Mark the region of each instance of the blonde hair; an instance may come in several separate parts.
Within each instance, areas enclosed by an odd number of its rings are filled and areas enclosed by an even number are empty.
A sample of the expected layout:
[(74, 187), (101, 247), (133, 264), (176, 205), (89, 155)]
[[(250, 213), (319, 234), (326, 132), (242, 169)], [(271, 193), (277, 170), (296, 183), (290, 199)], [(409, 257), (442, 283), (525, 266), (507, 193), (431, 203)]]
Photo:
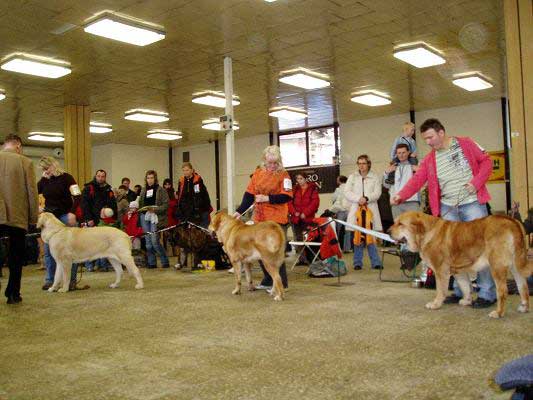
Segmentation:
[(184, 167), (188, 167), (190, 169), (194, 171), (194, 169), (192, 165), (192, 163), (188, 162), (183, 162), (182, 167), (181, 166), (182, 170)]
[(61, 167), (58, 161), (54, 157), (48, 156), (42, 156), (39, 162), (39, 166), (43, 171), (47, 169), (51, 166), (54, 166), (55, 168), (53, 175), (57, 177), (65, 173), (65, 172)]
[(415, 124), (411, 122), (405, 122), (403, 125), (403, 131), (406, 132), (410, 132), (414, 127), (415, 129)]
[(277, 170), (280, 171), (284, 169), (282, 161), (281, 152), (279, 146), (275, 145), (272, 145), (267, 147), (263, 150), (262, 157), (261, 167), (266, 168), (266, 160), (269, 156), (275, 159), (275, 161), (278, 165)]

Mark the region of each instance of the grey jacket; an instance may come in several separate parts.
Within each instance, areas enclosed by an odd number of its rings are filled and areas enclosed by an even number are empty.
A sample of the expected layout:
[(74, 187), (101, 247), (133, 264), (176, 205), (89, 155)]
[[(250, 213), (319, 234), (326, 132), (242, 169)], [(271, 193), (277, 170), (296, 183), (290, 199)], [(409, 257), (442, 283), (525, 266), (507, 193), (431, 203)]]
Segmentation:
[[(167, 191), (161, 186), (159, 184), (156, 193), (155, 207), (156, 206), (155, 212), (158, 217), (158, 223), (157, 228), (160, 229), (164, 228), (168, 226), (168, 215), (167, 213), (169, 201)], [(146, 186), (144, 186), (141, 191), (139, 199), (139, 208), (142, 208), (144, 205), (144, 201), (146, 194)]]

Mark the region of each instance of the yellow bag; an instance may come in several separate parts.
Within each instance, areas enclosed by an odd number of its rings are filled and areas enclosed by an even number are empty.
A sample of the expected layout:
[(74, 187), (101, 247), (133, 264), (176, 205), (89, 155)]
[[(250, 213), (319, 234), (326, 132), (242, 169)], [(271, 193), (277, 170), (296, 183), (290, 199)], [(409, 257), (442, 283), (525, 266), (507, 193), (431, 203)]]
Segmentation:
[[(355, 222), (356, 225), (367, 229), (373, 229), (373, 225), (372, 222), (373, 218), (373, 214), (371, 210), (365, 205), (359, 207), (356, 213), (356, 217)], [(355, 230), (354, 233), (354, 239), (353, 241), (354, 245), (375, 244), (375, 237), (371, 235), (368, 235), (362, 232)]]

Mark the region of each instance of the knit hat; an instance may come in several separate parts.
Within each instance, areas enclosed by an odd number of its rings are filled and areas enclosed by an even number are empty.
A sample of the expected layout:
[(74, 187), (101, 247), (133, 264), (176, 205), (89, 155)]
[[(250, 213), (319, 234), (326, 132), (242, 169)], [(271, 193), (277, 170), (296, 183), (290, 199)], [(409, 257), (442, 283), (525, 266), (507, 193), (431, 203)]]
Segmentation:
[(138, 201), (134, 200), (129, 203), (129, 208), (133, 208), (137, 209), (139, 208), (139, 204)]
[(104, 218), (109, 218), (113, 216), (114, 214), (113, 210), (110, 208), (104, 208), (103, 207), (102, 212)]

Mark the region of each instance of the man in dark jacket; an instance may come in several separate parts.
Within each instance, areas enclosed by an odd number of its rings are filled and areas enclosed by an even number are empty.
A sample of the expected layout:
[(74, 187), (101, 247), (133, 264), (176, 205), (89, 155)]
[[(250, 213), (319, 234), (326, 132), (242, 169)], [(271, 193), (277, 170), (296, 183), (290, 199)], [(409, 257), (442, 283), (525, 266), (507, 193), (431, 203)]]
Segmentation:
[(121, 185), (122, 185), (126, 186), (127, 190), (127, 198), (128, 202), (131, 202), (137, 199), (138, 195), (137, 193), (130, 189), (131, 180), (127, 177), (123, 177), (125, 178), (122, 178)]
[(195, 172), (191, 164), (187, 162), (182, 165), (183, 176), (179, 180), (177, 195), (178, 200), (177, 211), (177, 218), (182, 221), (190, 221), (206, 228), (209, 224), (209, 215), (212, 210), (209, 195), (206, 187), (200, 175)]
[(117, 203), (112, 188), (106, 181), (106, 171), (102, 170), (98, 170), (94, 178), (91, 182), (85, 184), (82, 194), (81, 206), (83, 213), (83, 218), (89, 227), (97, 226), (100, 220), (100, 215), (102, 208), (111, 208), (113, 211), (115, 219), (117, 215)]

